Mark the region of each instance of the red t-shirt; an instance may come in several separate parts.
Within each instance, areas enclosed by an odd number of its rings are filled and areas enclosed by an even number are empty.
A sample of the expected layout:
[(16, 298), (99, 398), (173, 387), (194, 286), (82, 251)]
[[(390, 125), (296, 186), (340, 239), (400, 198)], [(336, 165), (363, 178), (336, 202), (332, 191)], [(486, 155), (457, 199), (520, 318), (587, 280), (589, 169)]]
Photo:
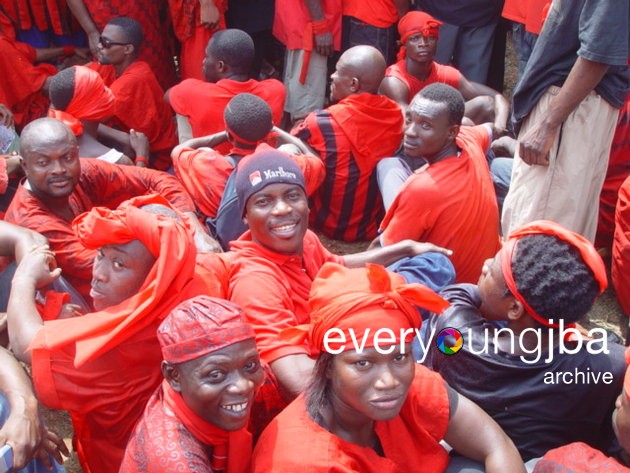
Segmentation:
[(258, 441), (253, 457), (253, 472), (292, 471), (355, 473), (391, 473), (421, 471), (444, 471), (449, 462), (446, 450), (439, 444), (446, 432), (449, 420), (449, 401), (445, 383), (440, 375), (421, 365), (416, 365), (416, 375), (410, 388), (405, 402), (398, 416), (388, 421), (375, 421), (374, 427), (385, 456), (379, 456), (375, 450), (352, 443), (333, 434), (313, 421), (306, 410), (303, 393), (269, 424)]
[(234, 254), (230, 274), (229, 299), (241, 307), (256, 333), (256, 343), (262, 359), (268, 363), (288, 355), (301, 354), (311, 354), (308, 345), (298, 346), (280, 340), (279, 334), (283, 329), (310, 322), (310, 313), (307, 302), (312, 283), (319, 269), (327, 262), (343, 263), (343, 258), (329, 252), (313, 232), (307, 231), (304, 239), (302, 256), (278, 254), (250, 240), (252, 234), (248, 231), (237, 240), (230, 243)]
[(618, 198), (615, 217), (615, 230), (612, 250), (613, 254), (612, 259), (612, 279), (617, 293), (617, 297), (626, 314), (630, 316), (630, 176), (624, 182), (619, 190)]
[(384, 246), (406, 239), (429, 242), (454, 251), (451, 259), (456, 271), (456, 283), (477, 283), (485, 260), (495, 255), (499, 248), (499, 217), (495, 193), (485, 155), (490, 138), (487, 128), (483, 126), (461, 127), (456, 142), (461, 151), (460, 155), (446, 158), (413, 175), (406, 181), (386, 214), (381, 226), (381, 241)]
[(458, 70), (453, 67), (433, 62), (430, 72), (426, 80), (422, 81), (413, 76), (407, 72), (406, 59), (403, 59), (388, 67), (384, 76), (397, 78), (405, 84), (409, 90), (407, 100), (408, 104), (420, 90), (429, 84), (437, 82), (444, 83), (458, 89), (461, 80), (463, 76)]
[(389, 27), (398, 21), (398, 11), (395, 4), (392, 0), (372, 0), (368, 2), (364, 0), (344, 0), (343, 5), (343, 15), (354, 17), (366, 23), (376, 27), (383, 28)]
[(527, 13), (528, 7), (532, 0), (506, 0), (503, 7), (502, 13), (502, 17), (515, 22), (525, 24)]

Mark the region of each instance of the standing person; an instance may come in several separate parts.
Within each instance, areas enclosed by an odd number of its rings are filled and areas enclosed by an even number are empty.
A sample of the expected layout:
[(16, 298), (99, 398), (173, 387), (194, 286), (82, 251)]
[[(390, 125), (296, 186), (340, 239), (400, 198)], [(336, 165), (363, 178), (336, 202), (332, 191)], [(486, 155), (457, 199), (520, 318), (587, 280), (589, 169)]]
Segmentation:
[[(313, 374), (306, 392), (302, 394), (270, 423), (257, 443), (253, 458), (254, 472), (284, 471), (385, 473), (421, 471), (431, 473), (443, 473), (449, 464), (449, 455), (440, 443), (443, 439), (457, 452), (483, 464), (463, 471), (496, 473), (508, 471), (512, 473), (525, 472), (522, 461), (512, 442), (494, 421), (475, 404), (455, 391), (436, 373), (414, 363), (410, 353), (411, 332), (421, 324), (418, 307), (443, 309), (447, 304), (436, 294), (420, 284), (406, 284), (403, 278), (373, 264), (364, 268), (348, 269), (329, 262), (322, 268), (313, 282), (309, 298), (312, 315), (311, 322), (286, 332), (286, 338), (299, 344), (305, 338), (318, 354)], [(387, 342), (379, 343), (378, 332), (388, 333)], [(354, 337), (364, 342), (359, 350), (353, 343)], [(335, 336), (329, 338), (332, 329)]]
[(162, 20), (165, 15), (166, 4), (164, 0), (142, 0), (138, 1), (116, 0), (67, 0), (68, 6), (88, 37), (90, 48), (94, 56), (97, 56), (100, 33), (112, 18), (122, 16), (133, 18), (141, 24), (145, 40), (139, 52), (139, 59), (147, 62), (157, 78), (162, 88), (166, 89), (175, 83), (176, 78), (173, 57), (173, 49), (170, 35), (165, 33), (168, 23)]
[(75, 437), (74, 444), (84, 471), (104, 473), (118, 472), (129, 437), (149, 398), (161, 382), (160, 366), (162, 355), (156, 332), (163, 319), (182, 301), (201, 294), (223, 297), (219, 280), (196, 262), (197, 255), (190, 226), (138, 207), (156, 203), (171, 212), (168, 202), (157, 195), (123, 203), (118, 209), (95, 208), (83, 214), (72, 223), (77, 237), (85, 247), (97, 252), (94, 261), (91, 288), (95, 311), (77, 317), (43, 322), (35, 306), (36, 287), (48, 284), (60, 274), (61, 269), (52, 267), (53, 254), (47, 246), (36, 247), (23, 258), (15, 273), (7, 312), (10, 341), (17, 358), (31, 364), (36, 395), (49, 408), (68, 410), (72, 419)]
[(161, 366), (163, 381), (148, 402), (142, 417), (136, 426), (126, 449), (120, 473), (161, 473), (167, 471), (186, 473), (210, 473), (227, 470), (232, 473), (245, 473), (249, 471), (252, 447), (252, 436), (247, 429), (256, 393), (263, 379), (263, 371), (255, 343), (253, 330), (238, 307), (227, 301), (206, 296), (199, 296), (181, 303), (170, 313), (158, 328), (157, 335), (161, 347), (163, 360)]
[(502, 229), (504, 235), (528, 222), (539, 219), (553, 220), (593, 241), (595, 237), (598, 209), (597, 202), (605, 175), (616, 121), (628, 87), (628, 68), (629, 6), (627, 0), (613, 0), (605, 2), (582, 0), (575, 2), (554, 0), (549, 13), (526, 68), (515, 89), (513, 99), (513, 117), (518, 133), (519, 146), (515, 157), (511, 185), (503, 206)]
[(292, 132), (315, 150), (321, 157), (326, 167), (326, 176), (324, 182), (312, 199), (310, 226), (330, 237), (347, 241), (370, 240), (377, 236), (378, 226), (384, 215), (383, 205), (379, 193), (375, 170), (377, 164), (382, 158), (393, 155), (400, 145), (402, 137), (403, 119), (400, 108), (393, 100), (377, 94), (386, 66), (383, 55), (373, 46), (355, 46), (342, 54), (331, 77), (332, 82), (330, 97), (334, 104), (323, 110), (313, 112)]

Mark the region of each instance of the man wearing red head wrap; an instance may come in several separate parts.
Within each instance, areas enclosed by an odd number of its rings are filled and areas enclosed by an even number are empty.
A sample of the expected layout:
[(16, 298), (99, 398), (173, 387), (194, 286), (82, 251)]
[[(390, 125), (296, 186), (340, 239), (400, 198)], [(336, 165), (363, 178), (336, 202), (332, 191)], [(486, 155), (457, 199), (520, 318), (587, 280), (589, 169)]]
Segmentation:
[[(431, 317), (422, 342), (428, 353), (419, 355), (428, 366), (439, 372), (452, 387), (476, 402), (497, 421), (513, 441), (526, 461), (539, 457), (549, 450), (570, 442), (581, 441), (605, 450), (613, 439), (609, 420), (625, 368), (622, 346), (609, 342), (603, 329), (595, 329), (588, 333), (594, 339), (587, 343), (573, 326), (591, 307), (595, 299), (607, 286), (604, 263), (592, 244), (583, 237), (553, 222), (536, 221), (513, 232), (494, 259), (486, 261), (478, 285), (462, 284), (451, 286), (440, 293), (453, 304), (441, 315)], [(458, 330), (466, 340), (455, 356), (445, 356), (434, 342), (434, 338), (446, 328)]]
[(162, 371), (164, 381), (148, 402), (143, 416), (137, 425), (127, 446), (120, 473), (161, 473), (167, 471), (176, 471), (184, 473), (212, 473), (218, 471), (233, 473), (245, 473), (249, 471), (253, 437), (246, 429), (256, 392), (263, 379), (263, 371), (255, 344), (253, 328), (245, 321), (241, 309), (227, 301), (206, 296), (199, 296), (182, 303), (174, 309), (162, 323), (157, 332), (162, 352)]
[[(129, 166), (118, 166), (98, 160), (78, 158), (76, 139), (68, 127), (58, 120), (44, 118), (33, 122), (26, 127), (22, 135), (21, 149), (22, 165), (27, 178), (19, 187), (7, 211), (5, 220), (39, 232), (46, 236), (59, 264), (68, 280), (88, 301), (90, 297), (90, 283), (95, 251), (87, 248), (77, 239), (70, 224), (74, 218), (96, 206), (115, 207), (125, 200), (139, 195), (158, 193), (168, 200), (181, 211), (194, 215), (194, 204), (173, 176), (158, 171)], [(195, 235), (196, 241), (206, 235), (194, 217), (192, 222), (197, 224)]]
[(164, 215), (157, 215), (137, 207), (155, 203), (168, 208), (168, 203), (160, 196), (149, 196), (124, 203), (116, 210), (99, 207), (75, 219), (72, 226), (83, 246), (96, 252), (91, 289), (96, 311), (74, 318), (43, 322), (35, 309), (34, 294), (39, 284), (47, 284), (60, 274), (61, 270), (49, 268), (54, 254), (46, 247), (37, 247), (23, 259), (15, 274), (8, 310), (10, 340), (14, 349), (22, 361), (31, 362), (35, 389), (42, 402), (50, 407), (70, 411), (75, 433), (75, 446), (84, 470), (93, 473), (117, 471), (134, 424), (141, 415), (147, 400), (161, 381), (159, 366), (162, 358), (156, 332), (157, 327), (173, 308), (182, 301), (201, 294), (223, 297), (219, 281), (205, 269), (196, 264), (196, 252), (191, 229), (186, 220), (182, 224)]
[(409, 352), (414, 330), (421, 324), (418, 308), (441, 312), (448, 304), (433, 291), (419, 284), (406, 284), (403, 278), (376, 264), (351, 270), (329, 262), (324, 265), (313, 282), (309, 299), (311, 324), (291, 329), (281, 334), (291, 341), (300, 344), (305, 338), (319, 354), (311, 382), (305, 393), (301, 395), (271, 422), (259, 440), (253, 458), (254, 472), (306, 470), (312, 472), (337, 471), (371, 473), (389, 473), (407, 471), (444, 472), (450, 457), (439, 443), (443, 439), (456, 450), (484, 463), (487, 472), (525, 472), (523, 464), (513, 444), (490, 417), (477, 406), (446, 385), (440, 376), (413, 362)]
[(505, 131), (509, 114), (509, 103), (500, 93), (481, 83), (470, 81), (455, 68), (437, 63), (434, 58), (438, 42), (439, 25), (443, 24), (424, 12), (413, 11), (406, 14), (398, 24), (402, 47), (398, 62), (388, 68), (379, 91), (397, 102), (405, 110), (415, 95), (425, 86), (435, 82), (445, 83), (459, 90), (467, 102), (466, 116), (472, 123), (479, 124), (486, 122), (493, 122), (498, 134)]

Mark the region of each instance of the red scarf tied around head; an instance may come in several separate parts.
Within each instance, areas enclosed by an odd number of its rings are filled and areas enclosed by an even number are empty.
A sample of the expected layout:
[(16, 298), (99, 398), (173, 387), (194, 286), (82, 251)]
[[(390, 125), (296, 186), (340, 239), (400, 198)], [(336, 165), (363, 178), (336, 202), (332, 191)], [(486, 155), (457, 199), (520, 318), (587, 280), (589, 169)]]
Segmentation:
[(96, 249), (108, 244), (122, 244), (137, 240), (141, 241), (157, 259), (137, 294), (114, 306), (81, 317), (47, 322), (43, 330), (39, 331), (31, 345), (31, 349), (46, 347), (53, 348), (76, 342), (75, 367), (80, 366), (128, 339), (158, 319), (163, 319), (187, 293), (191, 297), (208, 291), (203, 279), (195, 277), (196, 252), (191, 227), (163, 215), (156, 215), (137, 208), (149, 204), (160, 204), (173, 209), (162, 196), (150, 195), (135, 198), (125, 202), (116, 210), (98, 207), (77, 217), (73, 222), (73, 227), (79, 239), (86, 248)]
[(505, 282), (512, 294), (523, 306), (526, 312), (537, 321), (547, 327), (558, 328), (558, 324), (550, 323), (549, 319), (537, 313), (525, 300), (518, 290), (512, 272), (512, 261), (518, 241), (525, 236), (545, 234), (554, 236), (570, 244), (578, 250), (584, 262), (588, 266), (599, 285), (599, 294), (603, 293), (607, 286), (607, 278), (604, 264), (599, 254), (590, 241), (578, 234), (571, 231), (552, 221), (538, 220), (516, 230), (510, 234), (501, 251), (501, 267)]
[(74, 93), (72, 99), (64, 111), (80, 120), (95, 121), (100, 121), (109, 118), (115, 114), (115, 101), (114, 96), (110, 89), (105, 85), (100, 75), (95, 71), (83, 66), (74, 66)]
[(435, 19), (427, 13), (419, 11), (411, 11), (404, 15), (400, 20), (398, 24), (398, 30), (400, 37), (400, 41), (401, 47), (397, 59), (402, 61), (406, 56), (406, 50), (404, 45), (408, 38), (417, 34), (421, 34), (425, 37), (430, 36), (439, 37), (439, 26), (443, 24), (443, 23)]
[[(313, 355), (325, 350), (324, 340), (327, 332), (331, 329), (339, 329), (344, 333), (346, 341), (345, 346), (333, 341), (330, 345), (334, 349), (351, 350), (355, 348), (350, 332), (350, 328), (354, 332), (356, 340), (363, 341), (365, 333), (369, 330), (364, 347), (374, 347), (374, 333), (380, 329), (389, 329), (396, 337), (396, 343), (400, 343), (401, 330), (420, 328), (421, 320), (418, 308), (423, 308), (439, 314), (450, 304), (429, 288), (418, 283), (408, 284), (402, 276), (388, 271), (380, 265), (368, 264), (363, 268), (350, 269), (334, 263), (327, 263), (320, 270), (312, 285), (309, 300), (309, 306), (311, 310), (311, 324), (284, 330), (280, 336), (296, 344), (309, 340)], [(408, 333), (405, 338), (406, 342), (411, 340), (413, 333)]]

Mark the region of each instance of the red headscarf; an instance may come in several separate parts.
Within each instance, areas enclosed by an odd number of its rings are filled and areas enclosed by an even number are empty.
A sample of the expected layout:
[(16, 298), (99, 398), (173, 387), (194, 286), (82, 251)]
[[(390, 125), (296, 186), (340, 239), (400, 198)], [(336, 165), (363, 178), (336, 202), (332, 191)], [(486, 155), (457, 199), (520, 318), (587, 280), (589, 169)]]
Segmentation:
[[(423, 308), (439, 314), (450, 304), (432, 290), (418, 283), (407, 284), (403, 277), (375, 264), (368, 264), (363, 268), (350, 269), (334, 263), (326, 263), (321, 269), (312, 284), (309, 300), (311, 324), (284, 330), (281, 337), (299, 345), (308, 338), (313, 355), (325, 350), (324, 340), (326, 333), (331, 329), (340, 329), (344, 334), (347, 342), (344, 346), (331, 340), (334, 349), (352, 350), (356, 348), (349, 332), (352, 328), (356, 340), (363, 341), (365, 332), (369, 330), (364, 347), (374, 347), (374, 333), (380, 329), (390, 329), (397, 338), (395, 343), (400, 343), (401, 330), (420, 328), (421, 320), (418, 309)], [(413, 333), (406, 335), (405, 341), (411, 341)]]
[(518, 291), (512, 272), (512, 262), (517, 243), (522, 238), (529, 235), (538, 235), (542, 234), (554, 236), (570, 244), (578, 250), (584, 262), (592, 272), (599, 285), (599, 294), (603, 293), (607, 286), (607, 278), (604, 264), (600, 256), (590, 241), (578, 234), (571, 231), (552, 221), (538, 220), (526, 225), (512, 232), (501, 250), (501, 268), (507, 286), (516, 299), (522, 304), (526, 312), (537, 321), (546, 326), (557, 328), (558, 324), (550, 323), (549, 319), (539, 314), (529, 305)]
[(211, 283), (203, 279), (205, 274), (196, 274), (196, 253), (191, 226), (177, 222), (168, 216), (153, 214), (138, 208), (148, 204), (159, 204), (172, 208), (162, 196), (150, 195), (135, 198), (125, 202), (115, 211), (99, 206), (73, 220), (73, 227), (79, 239), (85, 247), (95, 249), (107, 244), (122, 244), (137, 240), (141, 241), (157, 259), (137, 294), (117, 305), (81, 317), (47, 322), (44, 328), (38, 332), (30, 348), (34, 349), (43, 347), (54, 348), (76, 342), (75, 366), (78, 367), (123, 342), (158, 319), (164, 319), (175, 305), (188, 293), (190, 297), (204, 293), (212, 293)]
[[(158, 335), (164, 359), (173, 363), (186, 362), (219, 350), (235, 343), (256, 338), (253, 329), (245, 320), (242, 311), (235, 305), (225, 300), (204, 296), (199, 296), (182, 303), (171, 312), (158, 328)], [(166, 404), (194, 437), (206, 444), (214, 447), (211, 463), (212, 471), (222, 471), (243, 473), (249, 470), (252, 446), (252, 438), (246, 427), (234, 432), (225, 431), (204, 420), (188, 407), (180, 393), (174, 391), (168, 382), (164, 380), (162, 387)]]
[(439, 37), (439, 26), (443, 24), (443, 23), (437, 20), (427, 13), (419, 11), (410, 11), (399, 20), (398, 26), (398, 30), (400, 37), (401, 48), (398, 57), (398, 61), (404, 58), (406, 54), (405, 43), (409, 37), (417, 34), (421, 34), (425, 37), (430, 36)]
[(62, 122), (69, 127), (75, 136), (81, 136), (83, 133), (83, 125), (77, 118), (70, 114), (66, 112), (53, 109), (49, 109), (48, 114), (49, 117), (54, 118)]
[(84, 66), (74, 66), (74, 93), (72, 98), (65, 111), (79, 120), (100, 121), (109, 118), (115, 114), (115, 101), (114, 96), (110, 89), (105, 85), (100, 75), (95, 71)]

